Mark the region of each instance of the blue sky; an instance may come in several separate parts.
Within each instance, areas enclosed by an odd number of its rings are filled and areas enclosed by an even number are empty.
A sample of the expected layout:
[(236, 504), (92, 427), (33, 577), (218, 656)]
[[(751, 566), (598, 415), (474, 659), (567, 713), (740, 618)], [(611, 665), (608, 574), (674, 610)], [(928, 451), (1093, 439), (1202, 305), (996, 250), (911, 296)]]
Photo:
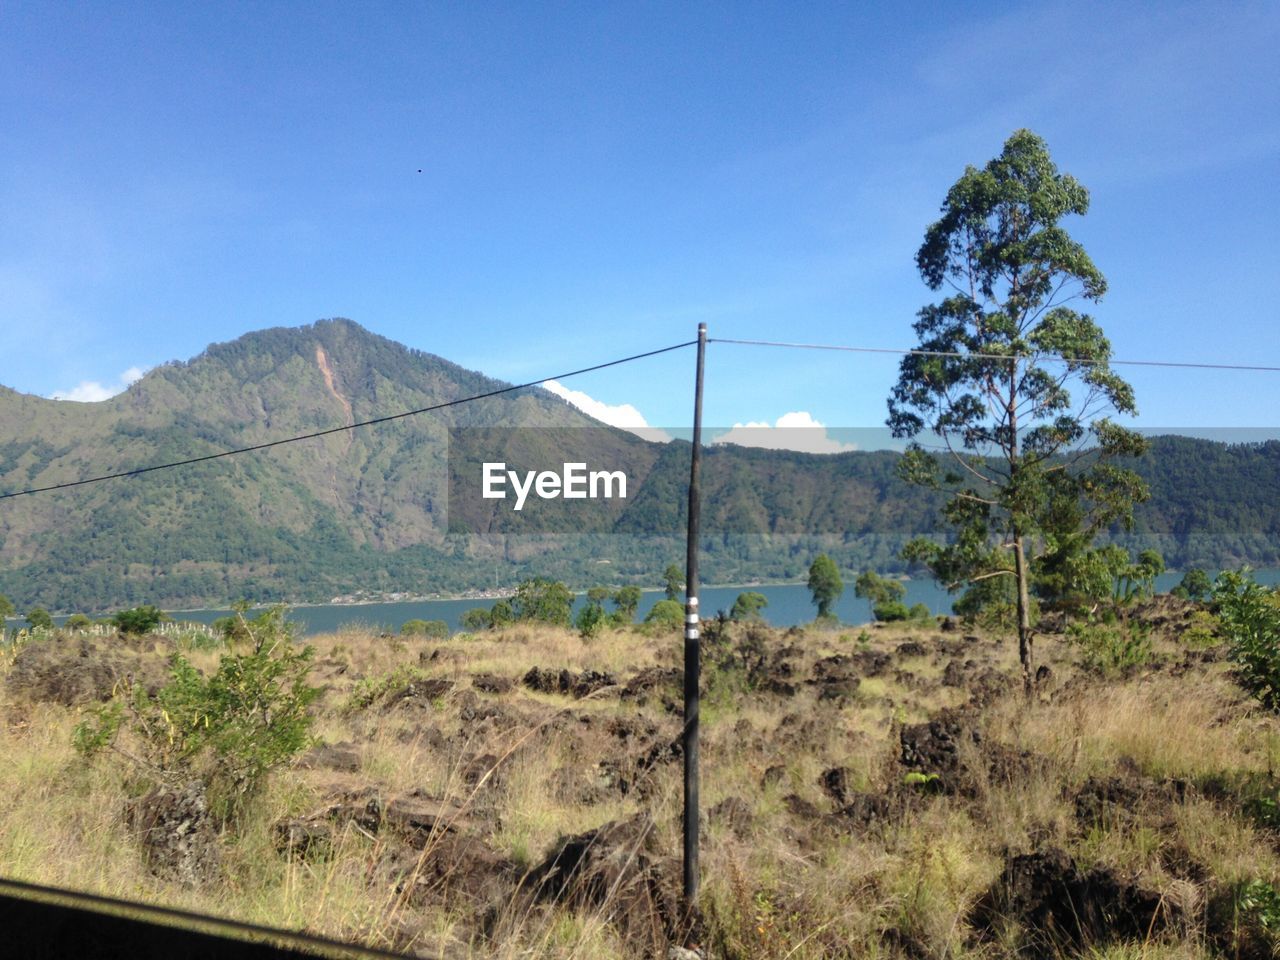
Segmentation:
[[(914, 312), (933, 297), (914, 272), (914, 254), (947, 189), (968, 164), (985, 164), (1014, 129), (1028, 126), (1046, 139), (1058, 164), (1092, 190), (1092, 211), (1070, 225), (1111, 283), (1095, 314), (1122, 357), (1280, 364), (1274, 289), (1280, 270), (1280, 7), (1274, 4), (782, 4), (735, 3), (553, 4), (77, 4), (8, 2), (0, 14), (0, 383), (45, 396), (91, 381), (114, 390), (141, 370), (255, 329), (344, 315), (381, 334), (505, 379), (523, 380), (690, 338), (701, 320), (717, 335), (911, 347)], [(712, 345), (705, 416), (711, 424), (769, 423), (802, 413), (832, 427), (881, 425), (895, 360)], [(1275, 426), (1280, 375), (1130, 371), (1146, 426)], [(689, 419), (692, 354), (675, 354), (565, 383), (607, 405), (631, 404), (650, 425), (682, 425)]]

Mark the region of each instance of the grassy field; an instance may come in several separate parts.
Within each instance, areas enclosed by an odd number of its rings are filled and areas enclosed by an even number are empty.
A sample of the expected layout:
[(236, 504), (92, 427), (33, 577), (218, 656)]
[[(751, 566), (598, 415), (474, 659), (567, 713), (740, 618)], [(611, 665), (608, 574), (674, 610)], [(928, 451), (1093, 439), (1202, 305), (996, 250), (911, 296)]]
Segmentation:
[[(1040, 636), (1037, 655), (1050, 669), (1029, 701), (1016, 683), (1016, 645), (954, 623), (784, 631), (733, 623), (707, 638), (702, 736), (703, 888), (692, 929), (679, 906), (680, 638), (621, 628), (585, 641), (572, 631), (525, 625), (437, 642), (350, 632), (314, 638), (314, 746), (274, 774), (236, 823), (220, 825), (191, 806), (203, 844), (161, 854), (143, 843), (144, 780), (129, 736), (91, 760), (73, 750), (73, 728), (124, 676), (157, 678), (178, 639), (48, 636), (2, 655), (0, 676), (0, 876), (186, 908), (431, 957), (664, 957), (670, 944), (688, 938), (708, 956), (738, 958), (1090, 956), (1124, 958), (1270, 956), (1280, 918), (1280, 810), (1277, 805), (1280, 724), (1239, 689), (1198, 607), (1162, 598), (1134, 614), (1153, 628), (1147, 661), (1123, 667), (1103, 639)], [(203, 673), (216, 668), (219, 650), (189, 651)]]

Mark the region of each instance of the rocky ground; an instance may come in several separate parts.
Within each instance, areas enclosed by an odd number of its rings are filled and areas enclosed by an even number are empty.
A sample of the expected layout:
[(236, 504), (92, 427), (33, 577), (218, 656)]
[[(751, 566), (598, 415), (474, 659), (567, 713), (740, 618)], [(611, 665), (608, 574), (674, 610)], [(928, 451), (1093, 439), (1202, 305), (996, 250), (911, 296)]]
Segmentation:
[[(75, 720), (126, 677), (148, 686), (164, 681), (165, 641), (59, 637), (29, 644), (3, 662), (0, 791), (16, 800), (0, 811), (0, 874), (288, 926), (426, 957), (665, 957), (674, 944), (723, 958), (806, 957), (1270, 956), (1280, 924), (1280, 826), (1275, 769), (1280, 727), (1236, 686), (1207, 614), (1194, 605), (1160, 597), (1130, 614), (1153, 632), (1149, 659), (1123, 668), (1086, 643), (1049, 632), (1036, 640), (1041, 671), (1030, 700), (1017, 681), (1016, 644), (956, 623), (778, 631), (754, 624), (707, 624), (702, 732), (703, 892), (695, 917), (681, 910), (679, 855), (681, 785), (679, 637), (620, 630), (585, 641), (572, 632), (529, 626), (432, 643), (352, 632), (316, 639), (316, 745), (278, 773), (234, 835), (216, 826), (196, 783), (142, 791), (125, 760), (85, 761), (69, 748)], [(192, 654), (207, 669), (217, 653)]]

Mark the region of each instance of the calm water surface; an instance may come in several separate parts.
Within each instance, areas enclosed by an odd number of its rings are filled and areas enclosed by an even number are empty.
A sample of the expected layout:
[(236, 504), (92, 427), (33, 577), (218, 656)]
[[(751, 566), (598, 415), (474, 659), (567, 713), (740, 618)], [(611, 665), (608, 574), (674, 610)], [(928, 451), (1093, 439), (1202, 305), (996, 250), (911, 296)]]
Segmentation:
[[(402, 623), (412, 619), (443, 620), (454, 630), (460, 630), (459, 620), (468, 609), (492, 606), (493, 600), (465, 599), (347, 605), (300, 606), (292, 608), (289, 618), (299, 624), (304, 634), (328, 633), (352, 625), (387, 628), (396, 633)], [(811, 622), (817, 613), (804, 583), (746, 587), (706, 587), (701, 591), (700, 602), (704, 618), (712, 616), (719, 610), (729, 611), (739, 593), (749, 589), (763, 594), (769, 601), (762, 614), (771, 625), (785, 627)], [(923, 603), (935, 614), (949, 613), (954, 596), (949, 595), (932, 580), (905, 581), (907, 605)], [(836, 614), (843, 623), (862, 624), (871, 620), (870, 605), (855, 597), (851, 581), (836, 606)], [(219, 617), (228, 615), (230, 610), (199, 610), (175, 614), (177, 619), (208, 623)], [(663, 595), (660, 591), (644, 592), (637, 619), (642, 618)], [(1255, 571), (1257, 581), (1269, 585), (1280, 583), (1280, 568)], [(1169, 573), (1157, 579), (1157, 590), (1168, 591), (1181, 580), (1181, 573)], [(577, 595), (575, 611), (584, 603), (584, 595)]]

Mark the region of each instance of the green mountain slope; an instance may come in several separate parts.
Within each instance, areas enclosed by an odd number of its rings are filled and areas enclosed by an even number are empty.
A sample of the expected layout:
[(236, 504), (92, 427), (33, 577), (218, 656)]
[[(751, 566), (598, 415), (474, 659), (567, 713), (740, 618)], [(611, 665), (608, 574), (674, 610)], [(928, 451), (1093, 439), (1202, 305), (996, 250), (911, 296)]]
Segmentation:
[[(681, 556), (690, 447), (685, 443), (655, 444), (602, 425), (536, 387), (364, 429), (138, 477), (0, 501), (0, 590), (19, 605), (98, 611), (144, 602), (175, 606), (223, 603), (233, 599), (315, 601), (353, 592), (456, 593), (503, 587), (532, 572), (558, 576), (577, 584), (626, 581), (655, 583), (658, 570)], [(119, 396), (96, 404), (51, 401), (0, 388), (0, 492), (42, 486), (225, 450), (398, 413), (502, 388), (502, 383), (370, 333), (348, 320), (331, 320), (304, 327), (263, 330), (152, 371)], [(896, 479), (894, 453), (874, 452), (824, 456), (715, 446), (704, 458), (704, 577), (719, 582), (800, 577), (816, 551), (827, 550), (846, 568), (891, 568), (906, 537), (938, 529), (939, 498)], [(1159, 544), (1172, 564), (1280, 563), (1280, 444), (1233, 446), (1167, 436), (1137, 468), (1150, 479), (1154, 499), (1139, 511), (1136, 534)], [(603, 503), (533, 502), (522, 512), (478, 496), (480, 463), (497, 458), (539, 469), (573, 460), (627, 472), (629, 498)]]

